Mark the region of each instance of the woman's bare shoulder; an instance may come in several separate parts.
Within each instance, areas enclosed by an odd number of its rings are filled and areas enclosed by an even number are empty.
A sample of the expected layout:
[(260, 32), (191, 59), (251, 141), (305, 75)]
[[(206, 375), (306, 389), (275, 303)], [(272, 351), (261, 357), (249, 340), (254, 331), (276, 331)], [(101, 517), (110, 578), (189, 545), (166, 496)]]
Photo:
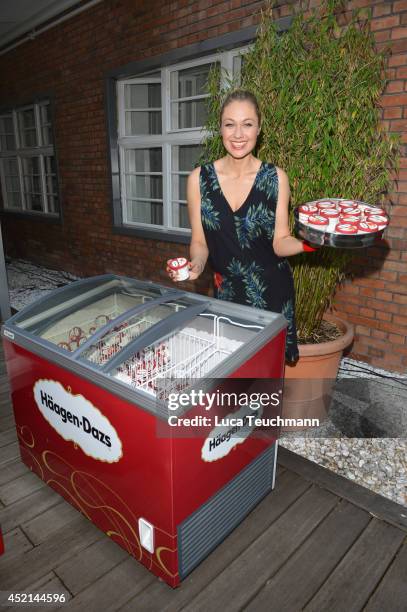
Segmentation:
[(191, 171), (188, 177), (188, 179), (191, 183), (195, 183), (198, 182), (201, 170), (201, 166), (198, 166)]
[(287, 173), (281, 168), (277, 166), (275, 166), (276, 171), (280, 179), (288, 179)]

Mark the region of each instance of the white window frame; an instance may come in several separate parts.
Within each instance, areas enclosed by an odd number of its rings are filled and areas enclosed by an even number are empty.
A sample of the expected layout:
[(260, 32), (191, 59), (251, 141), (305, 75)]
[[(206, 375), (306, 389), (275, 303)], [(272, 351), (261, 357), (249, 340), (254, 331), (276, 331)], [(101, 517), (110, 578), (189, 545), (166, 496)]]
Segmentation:
[[(41, 124), (41, 118), (40, 107), (46, 105), (50, 105), (50, 100), (44, 99), (33, 103), (11, 109), (11, 110), (1, 113), (0, 117), (11, 116), (13, 121), (15, 143), (16, 147), (15, 150), (3, 150), (0, 143), (0, 175), (3, 203), (3, 210), (7, 212), (20, 213), (25, 213), (43, 216), (59, 217), (61, 212), (49, 210), (46, 178), (45, 161), (45, 157), (53, 157), (55, 160), (54, 144), (43, 144), (43, 137), (42, 128), (46, 125), (50, 125), (52, 130), (52, 122), (45, 124)], [(39, 159), (42, 210), (33, 210), (28, 207), (24, 180), (23, 159), (35, 157)], [(9, 205), (7, 194), (6, 181), (6, 176), (3, 161), (7, 159), (16, 159), (19, 176), (21, 207), (17, 208)], [(30, 147), (23, 147), (18, 116), (20, 112), (33, 108), (35, 120), (35, 126), (37, 138), (37, 144)], [(58, 192), (50, 194), (57, 198), (58, 204), (60, 200)]]
[[(201, 145), (207, 134), (202, 127), (180, 128), (175, 129), (171, 125), (171, 103), (179, 99), (171, 99), (171, 73), (207, 64), (219, 63), (221, 67), (221, 85), (225, 85), (227, 75), (231, 75), (233, 71), (233, 58), (247, 52), (251, 46), (246, 45), (240, 47), (167, 66), (157, 69), (153, 73), (161, 72), (161, 78), (152, 75), (150, 79), (147, 74), (123, 79), (117, 81), (118, 142), (120, 177), (121, 220), (123, 225), (129, 227), (189, 235), (191, 230), (187, 228), (181, 228), (172, 224), (173, 201), (172, 194), (172, 166), (171, 147), (186, 145)], [(129, 149), (140, 149), (160, 147), (162, 151), (162, 187), (163, 221), (162, 225), (150, 223), (128, 221), (126, 201), (130, 199), (126, 193), (125, 166), (125, 152)], [(125, 133), (125, 86), (133, 84), (148, 84), (151, 83), (161, 83), (161, 112), (162, 134), (128, 136)], [(194, 100), (207, 97), (201, 94), (190, 98)], [(176, 199), (179, 204), (185, 201)], [(144, 110), (158, 110), (152, 108)], [(151, 197), (147, 201), (154, 201)]]

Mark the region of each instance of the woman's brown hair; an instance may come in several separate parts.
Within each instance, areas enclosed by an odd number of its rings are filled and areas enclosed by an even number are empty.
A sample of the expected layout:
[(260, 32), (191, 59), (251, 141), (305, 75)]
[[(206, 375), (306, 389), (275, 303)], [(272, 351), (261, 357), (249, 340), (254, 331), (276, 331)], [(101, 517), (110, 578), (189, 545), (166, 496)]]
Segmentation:
[(224, 111), (227, 106), (231, 103), (235, 101), (247, 101), (251, 103), (254, 107), (258, 119), (259, 127), (261, 123), (261, 114), (259, 106), (257, 99), (254, 94), (247, 90), (239, 90), (235, 90), (229, 93), (224, 100), (220, 109), (219, 122), (221, 124)]

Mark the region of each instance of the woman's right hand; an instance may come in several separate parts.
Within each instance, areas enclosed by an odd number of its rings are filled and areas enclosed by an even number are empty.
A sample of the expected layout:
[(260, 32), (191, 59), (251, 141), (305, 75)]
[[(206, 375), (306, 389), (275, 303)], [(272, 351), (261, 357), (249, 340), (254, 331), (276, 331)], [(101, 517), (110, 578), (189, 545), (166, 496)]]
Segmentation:
[(193, 260), (189, 262), (188, 261), (189, 271), (189, 280), (194, 280), (198, 278), (202, 273), (204, 269), (204, 264), (199, 260)]
[[(204, 267), (203, 263), (199, 260), (193, 260), (188, 262), (189, 274), (189, 278), (186, 280), (195, 280), (200, 276), (203, 271)], [(173, 270), (167, 265), (166, 272), (173, 282), (180, 282), (177, 271)]]

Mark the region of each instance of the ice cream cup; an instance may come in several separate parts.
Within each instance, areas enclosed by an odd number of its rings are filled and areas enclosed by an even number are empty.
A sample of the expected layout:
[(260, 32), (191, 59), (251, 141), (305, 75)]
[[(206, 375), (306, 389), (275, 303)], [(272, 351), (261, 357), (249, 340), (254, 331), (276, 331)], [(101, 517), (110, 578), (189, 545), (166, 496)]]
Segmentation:
[(379, 230), (384, 229), (388, 224), (388, 217), (385, 215), (369, 215), (366, 219), (366, 221), (374, 223), (378, 225)]
[(341, 211), (342, 215), (351, 215), (355, 216), (360, 217), (362, 216), (362, 212), (360, 208), (353, 206), (355, 207), (342, 208)]
[(357, 204), (352, 200), (346, 200), (346, 199), (338, 202), (337, 205), (338, 205), (340, 209), (351, 208), (355, 208), (355, 204)]
[(167, 265), (170, 270), (174, 273), (173, 279), (179, 281), (185, 280), (189, 278), (189, 273), (188, 260), (183, 257), (178, 257), (180, 258), (175, 258), (167, 260)]
[(358, 228), (359, 232), (367, 233), (371, 233), (376, 232), (380, 229), (376, 223), (369, 221), (360, 221), (358, 224)]
[(349, 223), (345, 223), (341, 222), (336, 225), (335, 232), (339, 234), (349, 234), (347, 235), (357, 234), (358, 230), (358, 229), (357, 225), (353, 225)]
[(340, 222), (343, 223), (349, 224), (356, 225), (361, 221), (360, 217), (354, 215), (348, 214), (344, 214), (340, 216)]
[(307, 224), (311, 227), (317, 228), (318, 229), (323, 230), (327, 229), (329, 222), (328, 218), (325, 217), (321, 215), (310, 215), (308, 218), (308, 222)]
[(329, 209), (336, 208), (336, 207), (335, 203), (329, 200), (323, 200), (325, 201), (320, 201), (316, 203), (317, 208), (321, 211), (325, 209)]

